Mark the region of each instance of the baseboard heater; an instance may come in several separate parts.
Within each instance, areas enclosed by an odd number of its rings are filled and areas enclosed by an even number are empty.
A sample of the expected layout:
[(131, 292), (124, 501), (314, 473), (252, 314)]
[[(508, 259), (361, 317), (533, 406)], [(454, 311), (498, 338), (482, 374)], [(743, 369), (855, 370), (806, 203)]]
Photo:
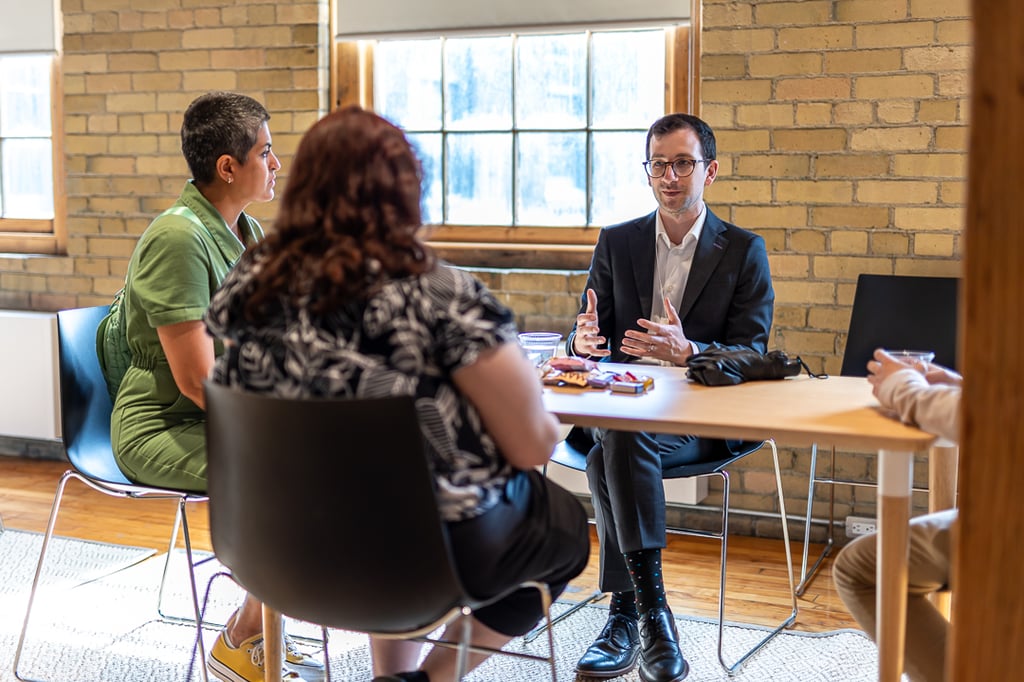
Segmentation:
[(0, 310), (0, 436), (44, 440), (60, 439), (58, 385), (58, 359), (56, 314), (50, 313)]

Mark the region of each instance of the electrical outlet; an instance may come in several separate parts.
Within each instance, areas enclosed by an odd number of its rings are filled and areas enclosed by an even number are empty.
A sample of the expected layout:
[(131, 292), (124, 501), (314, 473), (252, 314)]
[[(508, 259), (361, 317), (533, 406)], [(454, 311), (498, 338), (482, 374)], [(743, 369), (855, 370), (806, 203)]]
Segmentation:
[(846, 533), (847, 537), (854, 537), (873, 533), (877, 531), (877, 524), (876, 519), (867, 517), (847, 516), (845, 521), (846, 527)]

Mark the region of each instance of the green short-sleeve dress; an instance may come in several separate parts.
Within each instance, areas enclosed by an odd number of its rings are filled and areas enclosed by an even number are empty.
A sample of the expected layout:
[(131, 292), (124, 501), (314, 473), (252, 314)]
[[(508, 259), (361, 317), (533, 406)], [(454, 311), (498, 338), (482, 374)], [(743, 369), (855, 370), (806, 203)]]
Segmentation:
[[(215, 291), (248, 246), (263, 237), (259, 223), (243, 213), (237, 222), (245, 241), (239, 241), (216, 209), (189, 180), (175, 205), (156, 218), (142, 235), (129, 262), (125, 285), (124, 316), (127, 340), (133, 358), (115, 399), (111, 425), (112, 446), (119, 466), (129, 480), (142, 484), (201, 492), (206, 490), (205, 412), (178, 390), (155, 328), (176, 323), (201, 320)], [(218, 355), (223, 351), (219, 341), (215, 346)]]

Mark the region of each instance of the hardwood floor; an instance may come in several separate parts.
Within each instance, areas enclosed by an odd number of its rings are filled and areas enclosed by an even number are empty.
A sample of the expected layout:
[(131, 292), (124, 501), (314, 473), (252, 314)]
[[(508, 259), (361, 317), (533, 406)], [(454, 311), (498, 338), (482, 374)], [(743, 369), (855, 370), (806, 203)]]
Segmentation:
[[(74, 480), (67, 484), (55, 533), (65, 536), (165, 550), (175, 507), (174, 502), (115, 499), (97, 492)], [(785, 563), (781, 541), (730, 536), (726, 612), (727, 620), (768, 625), (782, 620), (789, 612)], [(671, 535), (662, 560), (671, 607), (678, 614), (713, 617), (717, 614), (719, 542), (713, 540)], [(0, 456), (0, 517), (7, 528), (44, 531), (59, 478), (67, 468), (65, 463)], [(831, 565), (828, 561), (799, 602), (799, 613), (793, 630), (816, 632), (856, 626), (836, 594), (831, 579)], [(592, 554), (587, 569), (572, 583), (566, 597), (587, 596), (597, 588), (597, 544), (592, 532)], [(194, 546), (198, 549), (211, 549), (205, 505), (193, 505), (189, 516)], [(799, 571), (800, 545), (793, 542), (794, 570)]]

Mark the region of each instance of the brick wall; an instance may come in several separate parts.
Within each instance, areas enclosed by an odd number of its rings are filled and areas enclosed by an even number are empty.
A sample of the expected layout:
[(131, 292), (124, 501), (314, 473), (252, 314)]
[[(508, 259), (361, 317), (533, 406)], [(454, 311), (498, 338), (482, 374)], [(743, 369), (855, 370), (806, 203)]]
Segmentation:
[[(961, 236), (964, 217), (970, 42), (968, 0), (812, 0), (793, 2), (704, 0), (702, 79), (702, 115), (718, 132), (722, 173), (708, 193), (708, 202), (736, 223), (759, 232), (767, 241), (777, 296), (772, 345), (803, 357), (815, 369), (839, 373), (856, 279), (860, 273), (957, 276), (961, 273)], [(874, 513), (875, 489), (837, 487), (837, 516)], [(771, 459), (762, 457), (742, 474), (740, 504), (756, 505)], [(787, 483), (790, 498), (806, 499), (808, 451), (792, 452)], [(875, 477), (875, 457), (841, 453), (836, 461), (840, 477)], [(826, 485), (817, 496), (816, 513), (827, 514)], [(919, 484), (927, 484), (926, 460), (914, 468)], [(914, 496), (918, 510), (925, 508), (925, 496)]]
[[(235, 90), (252, 96), (268, 107), (275, 151), (282, 158), (284, 177), (300, 136), (326, 109), (327, 48), (324, 42), (328, 0), (297, 0), (286, 4), (263, 0), (64, 0), (63, 115), (67, 202), (67, 255), (63, 257), (0, 256), (0, 308), (50, 310), (105, 302), (120, 287), (134, 243), (153, 217), (171, 204), (189, 175), (180, 151), (179, 131), (183, 111), (192, 99), (209, 90)], [(264, 220), (273, 217), (272, 205), (251, 205), (251, 213)]]
[[(802, 356), (815, 370), (839, 371), (857, 274), (864, 272), (930, 275), (960, 275), (966, 157), (970, 26), (967, 0), (704, 0), (701, 115), (718, 131), (721, 172), (707, 199), (721, 216), (766, 237), (778, 296), (771, 346)], [(191, 98), (209, 89), (238, 89), (263, 101), (272, 113), (271, 130), (286, 173), (298, 138), (326, 107), (326, 0), (304, 0), (283, 4), (260, 0), (64, 0), (64, 115), (68, 201), (68, 255), (64, 257), (0, 257), (0, 307), (43, 310), (105, 302), (120, 285), (135, 240), (154, 215), (169, 204), (188, 175), (177, 144), (181, 113)], [(568, 331), (586, 273), (477, 270), (477, 274), (514, 310), (521, 328)], [(769, 456), (757, 455), (734, 478), (734, 506), (757, 510), (770, 509)], [(784, 451), (790, 513), (801, 513), (807, 485), (808, 450)], [(874, 489), (837, 488), (837, 515), (874, 513)], [(874, 457), (840, 452), (837, 465), (841, 476), (874, 475)], [(275, 204), (251, 207), (260, 218), (272, 218)], [(827, 514), (826, 496), (818, 495), (815, 515)], [(924, 462), (916, 469), (919, 482), (927, 480)]]

